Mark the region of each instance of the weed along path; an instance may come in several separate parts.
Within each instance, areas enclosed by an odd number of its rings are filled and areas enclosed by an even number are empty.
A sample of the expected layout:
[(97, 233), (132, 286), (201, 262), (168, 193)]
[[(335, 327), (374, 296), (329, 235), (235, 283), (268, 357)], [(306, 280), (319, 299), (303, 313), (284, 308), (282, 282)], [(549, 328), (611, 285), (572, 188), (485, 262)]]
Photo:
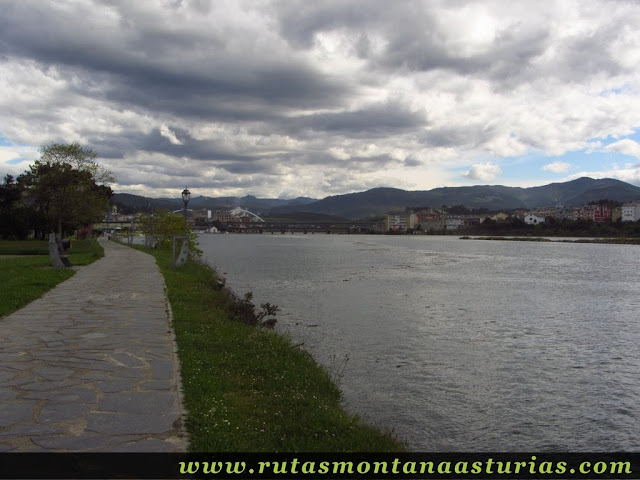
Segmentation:
[(186, 451), (179, 373), (170, 321), (170, 310), (165, 296), (164, 281), (153, 257), (137, 250), (104, 241), (105, 257), (80, 270), (71, 278), (20, 310), (0, 319), (0, 451)]

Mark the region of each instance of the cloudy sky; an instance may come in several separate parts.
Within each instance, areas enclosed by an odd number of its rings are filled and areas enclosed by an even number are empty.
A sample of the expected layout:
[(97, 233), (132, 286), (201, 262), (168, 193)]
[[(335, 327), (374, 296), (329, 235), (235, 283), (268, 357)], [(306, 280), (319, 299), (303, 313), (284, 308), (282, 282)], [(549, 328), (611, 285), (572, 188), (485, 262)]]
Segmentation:
[(640, 2), (627, 1), (474, 1), (302, 0), (265, 1), (149, 0), (0, 0), (0, 174), (19, 175), (38, 157), (41, 144), (78, 142), (97, 151), (101, 162), (116, 175), (115, 191), (153, 196), (176, 196), (187, 185), (194, 195), (253, 195), (265, 197), (327, 196), (385, 186), (416, 190), (475, 184), (538, 185), (585, 176), (617, 178), (640, 186)]

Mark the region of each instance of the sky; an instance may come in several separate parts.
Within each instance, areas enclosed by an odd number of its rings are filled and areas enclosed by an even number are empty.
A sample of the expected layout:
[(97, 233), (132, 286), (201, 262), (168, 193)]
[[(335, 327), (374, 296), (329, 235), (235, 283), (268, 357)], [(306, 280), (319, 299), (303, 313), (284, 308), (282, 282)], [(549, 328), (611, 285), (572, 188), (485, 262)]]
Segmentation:
[(0, 0), (0, 176), (21, 174), (39, 157), (43, 145), (76, 142), (97, 152), (100, 163), (114, 174), (113, 191), (155, 197), (178, 197), (186, 185), (194, 196), (324, 197), (383, 186), (422, 191), (443, 186), (487, 185), (534, 186), (583, 177), (615, 178), (640, 186), (640, 1), (431, 0), (427, 1), (349, 0), (256, 1), (152, 0)]

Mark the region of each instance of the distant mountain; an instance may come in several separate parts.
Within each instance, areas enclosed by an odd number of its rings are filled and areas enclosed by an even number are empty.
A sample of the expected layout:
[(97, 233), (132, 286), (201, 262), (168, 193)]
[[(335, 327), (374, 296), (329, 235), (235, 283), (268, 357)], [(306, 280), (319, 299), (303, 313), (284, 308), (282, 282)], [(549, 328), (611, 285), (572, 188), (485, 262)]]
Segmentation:
[(333, 196), (305, 205), (304, 210), (297, 206), (276, 207), (271, 210), (271, 215), (282, 214), (298, 210), (313, 213), (321, 213), (342, 216), (353, 219), (379, 215), (395, 210), (403, 210), (407, 207), (439, 207), (443, 205), (463, 205), (469, 208), (486, 208), (492, 210), (530, 208), (546, 206), (575, 206), (602, 199), (625, 201), (640, 199), (640, 188), (615, 179), (593, 179), (584, 177), (572, 181), (528, 188), (497, 186), (446, 187), (425, 191), (408, 191), (391, 188), (376, 188), (364, 192)]
[[(332, 196), (320, 200), (304, 197), (289, 200), (258, 198), (253, 196), (237, 197), (192, 197), (188, 208), (201, 209), (230, 209), (241, 206), (259, 215), (291, 218), (293, 213), (320, 214), (357, 219), (381, 215), (394, 210), (403, 210), (407, 207), (434, 207), (462, 205), (468, 208), (486, 208), (490, 210), (523, 209), (546, 206), (575, 206), (602, 199), (625, 201), (640, 199), (640, 188), (615, 179), (595, 179), (584, 177), (572, 181), (528, 188), (484, 185), (465, 187), (446, 187), (423, 191), (409, 191), (392, 188), (376, 188), (363, 192)], [(161, 198), (155, 199), (122, 193), (114, 195), (113, 201), (125, 210), (147, 211), (151, 208), (176, 210), (183, 207), (182, 199), (178, 198)]]
[[(237, 207), (242, 207), (257, 214), (267, 213), (271, 209), (275, 207), (284, 206), (300, 207), (317, 201), (317, 199), (302, 197), (288, 200), (278, 199), (259, 198), (249, 195), (242, 197), (207, 197), (201, 196), (192, 198), (188, 207), (198, 209), (202, 208), (213, 209), (231, 209)], [(181, 206), (183, 201), (178, 199)]]
[[(189, 208), (198, 209), (206, 208), (211, 210), (220, 209), (231, 209), (240, 206), (257, 214), (261, 214), (269, 212), (273, 207), (284, 206), (292, 206), (296, 210), (306, 205), (317, 201), (317, 199), (302, 197), (288, 200), (278, 199), (270, 199), (258, 198), (254, 196), (234, 197), (212, 197), (199, 196), (192, 197), (188, 205)], [(161, 209), (176, 210), (184, 207), (181, 197), (173, 198), (151, 198), (123, 193), (118, 193), (113, 196), (112, 203), (116, 204), (124, 211), (148, 211), (151, 209)]]
[(152, 198), (124, 193), (116, 193), (112, 198), (110, 203), (117, 205), (121, 211), (125, 212), (142, 211), (148, 211), (151, 209), (174, 210), (183, 206), (182, 201), (177, 199), (170, 199)]
[(632, 200), (640, 199), (640, 188), (625, 182), (614, 179), (595, 179), (583, 177), (572, 181), (561, 183), (554, 183), (544, 186), (526, 188), (523, 197), (527, 207), (540, 206), (577, 206), (602, 199), (606, 199), (624, 202)]

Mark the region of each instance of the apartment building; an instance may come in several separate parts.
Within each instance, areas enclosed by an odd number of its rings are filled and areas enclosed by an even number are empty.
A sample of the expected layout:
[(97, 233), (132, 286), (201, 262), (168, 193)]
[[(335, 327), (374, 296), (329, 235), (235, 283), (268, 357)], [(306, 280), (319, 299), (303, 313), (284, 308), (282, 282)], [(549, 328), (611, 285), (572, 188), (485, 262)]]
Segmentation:
[(640, 202), (630, 202), (622, 206), (622, 214), (621, 218), (623, 222), (632, 222), (640, 220)]
[(405, 231), (409, 228), (410, 220), (410, 214), (403, 213), (392, 213), (386, 214), (385, 221), (385, 231)]
[(592, 216), (593, 221), (597, 223), (601, 223), (611, 221), (612, 216), (612, 212), (610, 207), (603, 205), (592, 205), (593, 218)]

